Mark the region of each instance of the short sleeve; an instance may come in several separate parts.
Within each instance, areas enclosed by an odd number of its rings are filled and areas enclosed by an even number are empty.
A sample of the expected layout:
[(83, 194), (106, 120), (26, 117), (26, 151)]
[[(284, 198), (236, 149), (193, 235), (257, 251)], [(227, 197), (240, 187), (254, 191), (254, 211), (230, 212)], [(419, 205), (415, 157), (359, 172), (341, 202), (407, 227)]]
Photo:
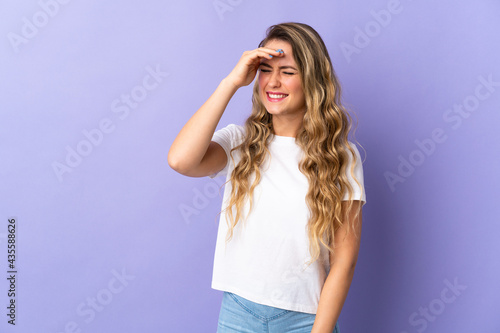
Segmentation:
[[(364, 178), (362, 160), (359, 152), (357, 148), (353, 143), (349, 141), (350, 146), (352, 147), (356, 154), (356, 163), (353, 171), (354, 175), (358, 181), (359, 186), (353, 178), (350, 170), (353, 160), (352, 154), (349, 154), (349, 161), (348, 165), (346, 169), (346, 176), (349, 182), (353, 189), (353, 194), (351, 200), (358, 200), (363, 201), (362, 205), (366, 204), (366, 195), (364, 185)], [(343, 197), (342, 201), (346, 201), (349, 200), (349, 194), (350, 193), (346, 192)]]
[(218, 143), (224, 150), (227, 156), (227, 162), (225, 167), (221, 170), (209, 176), (209, 178), (214, 178), (218, 176), (227, 175), (228, 170), (231, 163), (230, 150), (240, 144), (244, 137), (244, 126), (234, 124), (230, 124), (225, 127), (221, 129), (216, 131), (213, 136), (211, 141)]

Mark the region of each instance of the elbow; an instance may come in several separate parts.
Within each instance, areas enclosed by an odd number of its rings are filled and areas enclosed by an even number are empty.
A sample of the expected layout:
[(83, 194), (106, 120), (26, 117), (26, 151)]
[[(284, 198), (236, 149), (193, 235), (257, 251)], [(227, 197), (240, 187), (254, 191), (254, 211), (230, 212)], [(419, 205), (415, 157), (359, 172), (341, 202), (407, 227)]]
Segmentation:
[(356, 266), (356, 262), (352, 262), (348, 267), (348, 270), (352, 273), (354, 273)]
[(186, 158), (185, 158), (181, 156), (174, 155), (169, 153), (167, 157), (167, 160), (169, 167), (178, 173), (185, 176), (193, 177), (193, 173), (195, 169), (187, 164), (186, 162)]
[(356, 266), (356, 262), (349, 261), (349, 262), (344, 263), (339, 265), (339, 268), (349, 273), (354, 273)]
[(352, 258), (346, 262), (345, 266), (348, 271), (353, 272), (354, 272), (355, 268), (356, 268), (357, 260), (357, 256), (354, 258)]
[(344, 265), (338, 265), (336, 268), (335, 264), (331, 269), (334, 275), (339, 275), (344, 276), (347, 278), (353, 278), (355, 271), (355, 264), (348, 264)]
[(331, 271), (335, 270), (336, 271), (344, 272), (348, 274), (354, 274), (354, 273), (356, 266), (357, 260), (338, 260), (337, 262), (333, 262), (331, 265)]
[(167, 161), (170, 168), (177, 172), (182, 174), (183, 170), (181, 163), (180, 164), (181, 159), (176, 156), (170, 152), (169, 152), (167, 157)]

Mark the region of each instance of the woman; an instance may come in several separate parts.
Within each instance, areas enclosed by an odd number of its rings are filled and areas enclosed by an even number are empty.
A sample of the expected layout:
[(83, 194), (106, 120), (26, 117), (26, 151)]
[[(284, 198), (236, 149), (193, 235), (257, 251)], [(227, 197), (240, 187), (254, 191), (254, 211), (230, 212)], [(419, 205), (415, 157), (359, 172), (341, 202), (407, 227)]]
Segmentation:
[[(181, 174), (194, 177), (226, 175), (227, 184), (224, 192), (223, 205), (225, 213), (220, 219), (214, 262), (212, 288), (224, 291), (217, 332), (339, 332), (338, 319), (352, 280), (357, 259), (361, 229), (362, 207), (365, 201), (362, 164), (357, 147), (348, 140), (351, 118), (340, 103), (341, 91), (326, 48), (319, 34), (308, 25), (299, 23), (283, 23), (270, 27), (257, 49), (245, 52), (229, 75), (225, 77), (211, 96), (183, 127), (171, 146), (168, 157), (169, 166)], [(257, 77), (253, 91), (253, 109), (244, 126), (232, 124), (214, 132), (230, 99), (239, 88), (250, 84)]]

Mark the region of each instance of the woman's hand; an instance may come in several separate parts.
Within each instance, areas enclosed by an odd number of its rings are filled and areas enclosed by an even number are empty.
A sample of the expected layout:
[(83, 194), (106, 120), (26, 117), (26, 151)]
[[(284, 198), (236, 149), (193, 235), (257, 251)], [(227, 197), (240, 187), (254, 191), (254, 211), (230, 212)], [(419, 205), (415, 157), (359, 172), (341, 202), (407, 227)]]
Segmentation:
[(275, 50), (269, 48), (262, 47), (249, 51), (245, 51), (237, 64), (231, 72), (226, 78), (230, 82), (238, 88), (249, 85), (254, 79), (256, 75), (260, 62), (260, 58), (271, 59), (274, 57), (284, 55), (283, 51)]

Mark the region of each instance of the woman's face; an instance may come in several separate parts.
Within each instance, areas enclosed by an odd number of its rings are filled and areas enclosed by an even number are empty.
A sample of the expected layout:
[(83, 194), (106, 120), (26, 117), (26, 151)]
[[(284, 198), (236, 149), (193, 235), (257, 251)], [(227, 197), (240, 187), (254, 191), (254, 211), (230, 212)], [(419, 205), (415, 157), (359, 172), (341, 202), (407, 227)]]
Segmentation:
[(264, 47), (270, 48), (276, 50), (281, 49), (284, 51), (284, 55), (277, 56), (272, 58), (262, 59), (259, 68), (259, 92), (260, 98), (267, 111), (275, 116), (293, 116), (305, 113), (305, 96), (302, 88), (301, 77), (293, 57), (292, 48), (288, 42), (279, 40), (270, 40)]

